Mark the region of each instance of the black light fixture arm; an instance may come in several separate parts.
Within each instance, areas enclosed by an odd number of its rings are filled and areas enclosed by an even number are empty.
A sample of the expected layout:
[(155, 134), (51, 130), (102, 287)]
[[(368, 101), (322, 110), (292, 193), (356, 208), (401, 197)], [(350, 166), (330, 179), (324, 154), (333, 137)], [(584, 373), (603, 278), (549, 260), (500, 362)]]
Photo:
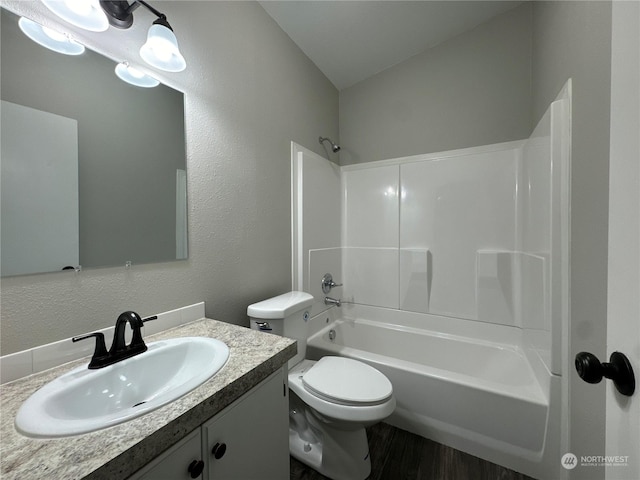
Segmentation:
[(154, 22), (162, 25), (172, 30), (166, 18), (166, 15), (159, 11), (143, 0), (135, 0), (130, 4), (125, 0), (100, 0), (100, 5), (107, 15), (110, 24), (116, 28), (127, 29), (133, 24), (133, 12), (142, 5), (159, 18)]
[(144, 6), (150, 11), (158, 17), (162, 17), (166, 18), (166, 16), (150, 5), (146, 2), (142, 0), (135, 0), (132, 5), (136, 4), (140, 4)]
[(168, 28), (172, 31), (173, 30), (167, 20), (166, 15), (162, 13), (150, 5), (146, 2), (142, 0), (135, 0), (132, 6), (135, 4), (140, 4), (146, 7), (150, 11), (159, 18), (152, 23), (156, 24), (160, 24)]

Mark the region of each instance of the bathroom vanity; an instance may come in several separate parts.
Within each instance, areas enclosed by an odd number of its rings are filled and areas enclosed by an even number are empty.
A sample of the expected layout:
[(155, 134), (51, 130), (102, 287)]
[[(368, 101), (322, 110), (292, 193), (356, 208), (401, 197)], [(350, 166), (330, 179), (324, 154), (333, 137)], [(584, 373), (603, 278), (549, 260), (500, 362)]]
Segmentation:
[(125, 423), (86, 434), (57, 439), (37, 439), (24, 437), (15, 430), (14, 418), (21, 404), (37, 389), (75, 367), (87, 363), (87, 359), (76, 361), (3, 385), (1, 429), (2, 443), (0, 476), (5, 480), (22, 478), (89, 479), (127, 479), (143, 480), (166, 478), (228, 478), (230, 474), (247, 478), (282, 478), (288, 476), (288, 396), (286, 368), (288, 360), (296, 354), (296, 342), (292, 340), (209, 319), (202, 319), (144, 338), (149, 342), (171, 338), (196, 336), (216, 338), (229, 345), (230, 355), (226, 365), (208, 381), (172, 403)]
[(288, 398), (283, 390), (284, 372), (280, 369), (211, 419), (133, 475), (129, 480), (187, 479), (192, 478), (213, 479), (287, 479), (289, 474), (288, 443), (289, 439), (288, 418)]

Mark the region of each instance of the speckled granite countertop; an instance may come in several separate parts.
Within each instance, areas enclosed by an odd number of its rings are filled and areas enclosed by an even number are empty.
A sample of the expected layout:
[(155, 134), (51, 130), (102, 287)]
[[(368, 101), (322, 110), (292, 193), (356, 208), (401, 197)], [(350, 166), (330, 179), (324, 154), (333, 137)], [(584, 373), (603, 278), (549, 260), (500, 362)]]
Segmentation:
[(19, 479), (92, 479), (118, 480), (126, 478), (213, 416), (285, 364), (296, 352), (295, 340), (262, 333), (234, 325), (209, 319), (203, 319), (144, 338), (148, 342), (177, 337), (197, 336), (218, 338), (230, 347), (230, 356), (226, 365), (207, 382), (176, 401), (126, 423), (88, 434), (58, 439), (33, 439), (22, 436), (14, 429), (14, 421), (18, 408), (38, 388), (71, 369), (88, 362), (87, 358), (1, 385), (0, 451), (2, 480)]

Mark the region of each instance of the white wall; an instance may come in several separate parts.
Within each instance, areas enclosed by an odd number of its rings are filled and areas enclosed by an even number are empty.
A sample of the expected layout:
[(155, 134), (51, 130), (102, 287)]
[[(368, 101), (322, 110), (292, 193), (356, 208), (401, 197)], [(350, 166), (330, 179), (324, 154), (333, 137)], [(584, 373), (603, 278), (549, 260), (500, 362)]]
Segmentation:
[[(539, 119), (550, 102), (567, 79), (573, 78), (572, 166), (571, 193), (571, 318), (569, 368), (573, 363), (573, 358), (579, 351), (590, 351), (600, 358), (606, 358), (607, 254), (610, 82), (611, 44), (611, 2), (594, 1), (535, 2), (533, 6), (532, 85), (533, 121)], [(586, 384), (572, 371), (570, 377), (570, 444), (574, 455), (598, 455), (604, 452), (605, 412), (605, 386)], [(579, 466), (570, 472), (572, 477), (580, 480), (603, 478), (603, 468)]]
[(524, 4), (482, 24), (474, 29), (430, 49), (340, 92), (340, 141), (342, 148), (340, 156), (342, 165), (484, 145), (527, 138), (531, 130), (531, 1)]
[[(2, 355), (112, 325), (120, 312), (131, 308), (144, 316), (205, 300), (207, 316), (236, 324), (247, 324), (246, 308), (249, 304), (291, 289), (290, 190), (290, 143), (292, 139), (324, 154), (316, 139), (323, 134), (337, 139), (338, 92), (256, 2), (226, 2), (170, 1), (160, 3), (177, 36), (188, 65), (183, 73), (157, 75), (172, 86), (185, 92), (189, 225), (189, 261), (89, 271), (28, 276), (2, 279), (1, 343)], [(112, 29), (101, 34), (76, 33), (81, 38), (120, 59), (136, 53), (143, 41), (152, 16), (141, 8), (134, 14), (140, 19), (129, 32)], [(28, 12), (45, 23), (56, 23), (40, 2), (3, 1), (15, 11)]]
[(611, 146), (609, 240), (609, 266), (607, 340), (607, 354), (617, 351), (623, 352), (628, 357), (634, 371), (636, 380), (636, 393), (631, 397), (623, 397), (611, 383), (607, 381), (606, 455), (628, 457), (626, 466), (613, 465), (606, 468), (607, 480), (619, 479), (640, 478), (640, 396), (639, 392), (640, 362), (640, 278), (640, 187), (640, 115), (640, 2), (614, 2), (612, 9)]

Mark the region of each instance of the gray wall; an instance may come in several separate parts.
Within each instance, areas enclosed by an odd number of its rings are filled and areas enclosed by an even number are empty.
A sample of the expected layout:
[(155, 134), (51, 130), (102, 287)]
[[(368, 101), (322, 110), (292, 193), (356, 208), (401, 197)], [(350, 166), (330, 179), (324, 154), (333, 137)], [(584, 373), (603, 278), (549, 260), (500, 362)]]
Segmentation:
[[(2, 355), (112, 325), (119, 313), (129, 309), (148, 315), (205, 300), (207, 316), (236, 324), (247, 324), (246, 307), (251, 303), (291, 289), (290, 202), (290, 141), (294, 141), (325, 155), (316, 138), (321, 134), (338, 138), (338, 92), (256, 2), (160, 2), (178, 38), (188, 66), (184, 73), (159, 75), (166, 82), (185, 92), (189, 218), (189, 260), (162, 264), (135, 266), (131, 269), (110, 268), (74, 273), (57, 273), (2, 279), (1, 342)], [(135, 36), (128, 54), (143, 43), (150, 16), (141, 9), (136, 12), (137, 23), (131, 31), (110, 31), (94, 35), (78, 33), (121, 60), (126, 43)], [(36, 11), (38, 17), (51, 18), (39, 2), (5, 1), (13, 11)]]
[(471, 30), (340, 92), (340, 141), (342, 148), (340, 160), (343, 165), (475, 146), (527, 138), (531, 130), (531, 4), (523, 4)]
[(150, 89), (137, 88), (123, 82), (114, 75), (114, 62), (90, 51), (78, 56), (61, 55), (44, 48), (29, 39), (19, 30), (16, 16), (2, 10), (2, 99), (78, 120), (78, 154), (80, 233), (80, 264), (84, 267), (123, 265), (128, 260), (138, 263), (176, 259), (176, 168), (185, 169), (183, 94), (163, 85)]
[[(606, 350), (608, 213), (608, 194), (611, 40), (611, 3), (584, 1), (550, 2), (535, 2), (533, 13), (533, 47), (532, 64), (533, 80), (532, 109), (534, 122), (540, 117), (568, 77), (573, 79), (572, 133), (571, 252), (571, 320), (570, 363), (579, 351), (589, 351), (604, 359), (608, 358)], [(585, 384), (571, 370), (570, 381), (570, 412), (572, 452), (577, 455), (604, 455), (605, 387)], [(577, 468), (571, 471), (572, 479), (604, 478), (603, 469), (592, 467)]]

